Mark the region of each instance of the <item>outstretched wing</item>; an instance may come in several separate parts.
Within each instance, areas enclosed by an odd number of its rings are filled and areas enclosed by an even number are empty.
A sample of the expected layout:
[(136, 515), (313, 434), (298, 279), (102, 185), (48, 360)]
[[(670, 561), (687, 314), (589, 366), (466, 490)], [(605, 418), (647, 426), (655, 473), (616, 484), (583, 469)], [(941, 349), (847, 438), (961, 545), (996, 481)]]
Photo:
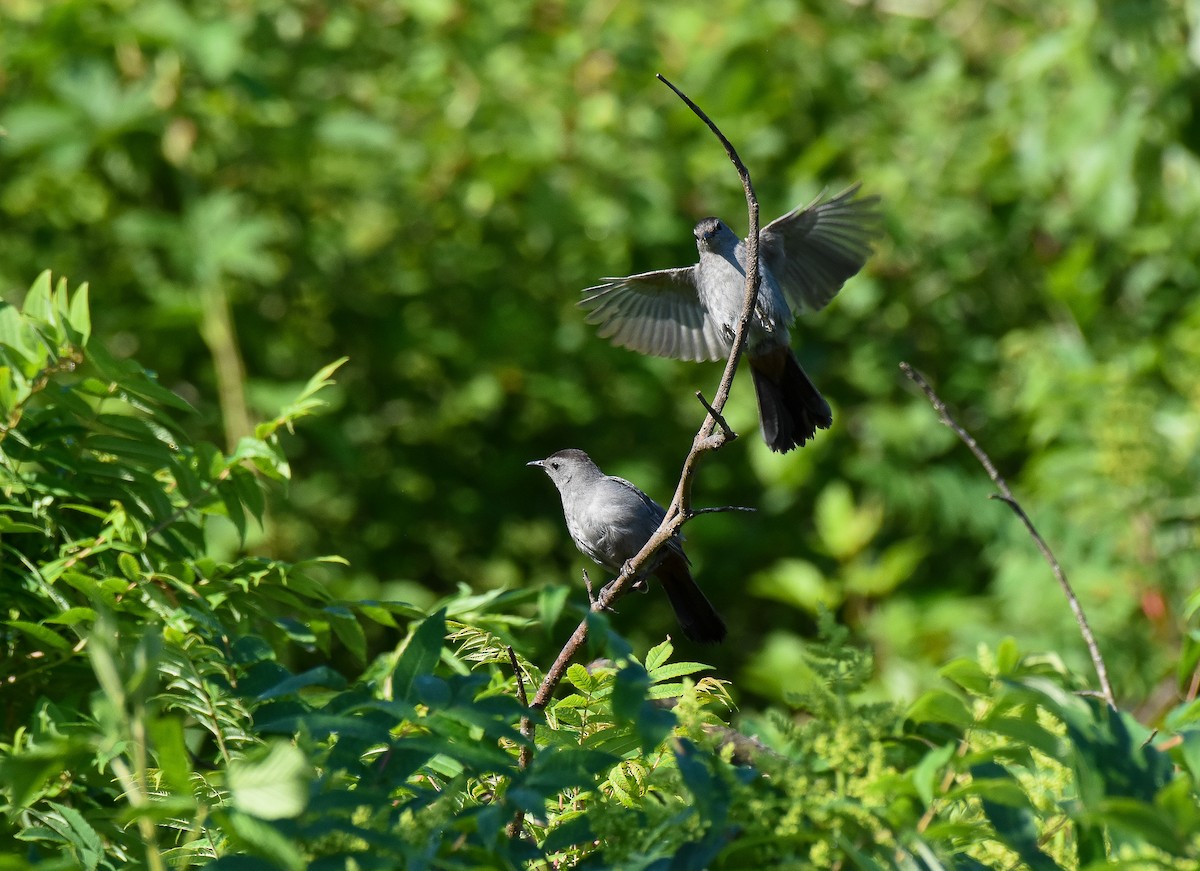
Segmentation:
[(877, 209), (879, 198), (875, 196), (855, 198), (860, 186), (856, 185), (825, 201), (820, 197), (808, 206), (796, 209), (770, 223), (760, 231), (760, 255), (775, 277), (794, 315), (804, 309), (819, 310), (829, 303), (847, 280), (861, 269), (871, 252), (871, 241), (879, 235), (880, 214)]
[(608, 278), (601, 284), (584, 290), (579, 306), (587, 311), (586, 322), (599, 326), (599, 335), (618, 345), (646, 354), (690, 361), (716, 360), (726, 357), (729, 345), (699, 299), (696, 280), (696, 266), (655, 271), (620, 278)]

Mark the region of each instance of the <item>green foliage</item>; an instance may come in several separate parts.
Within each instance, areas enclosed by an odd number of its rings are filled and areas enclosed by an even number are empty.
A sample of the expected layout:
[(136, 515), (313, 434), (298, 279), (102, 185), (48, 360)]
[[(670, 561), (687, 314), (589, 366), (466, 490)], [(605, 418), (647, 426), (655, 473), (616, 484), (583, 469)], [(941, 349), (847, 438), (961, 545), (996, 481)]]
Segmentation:
[[(1108, 3), (807, 3), (739, 0), (714, 11), (683, 0), (582, 9), (558, 0), (477, 4), (372, 0), (331, 7), (289, 0), (29, 0), (7, 3), (0, 55), (5, 100), (0, 112), (0, 289), (15, 295), (45, 266), (106, 288), (95, 318), (112, 357), (152, 359), (161, 382), (197, 406), (196, 427), (227, 452), (329, 360), (352, 357), (327, 397), (340, 412), (287, 437), (300, 474), (261, 535), (263, 551), (290, 561), (336, 552), (350, 560), (353, 596), (434, 603), (468, 577), (478, 592), (562, 583), (578, 574), (547, 490), (532, 483), (523, 461), (574, 445), (663, 499), (701, 414), (691, 394), (712, 389), (718, 369), (643, 358), (597, 340), (573, 307), (577, 291), (602, 277), (690, 262), (690, 226), (707, 213), (741, 224), (742, 192), (716, 141), (652, 74), (663, 72), (705, 107), (743, 153), (768, 220), (823, 189), (857, 180), (882, 197), (888, 233), (867, 268), (826, 311), (803, 317), (796, 338), (806, 368), (835, 406), (835, 427), (804, 451), (773, 457), (756, 444), (752, 392), (739, 381), (727, 416), (744, 439), (706, 467), (696, 494), (706, 504), (757, 505), (757, 516), (708, 516), (689, 529), (689, 554), (736, 637), (772, 639), (755, 650), (713, 654), (723, 675), (770, 670), (771, 651), (809, 635), (818, 603), (829, 605), (879, 652), (881, 690), (913, 697), (944, 661), (1011, 633), (1086, 668), (1067, 608), (1047, 604), (1039, 558), (968, 456), (896, 373), (900, 359), (923, 369), (993, 456), (1092, 603), (1093, 622), (1105, 648), (1138, 637), (1112, 669), (1125, 698), (1149, 698), (1175, 664), (1183, 601), (1197, 572), (1200, 305), (1196, 296), (1200, 199), (1195, 20), (1182, 0), (1120, 0)], [(626, 613), (619, 622), (646, 645), (664, 629), (656, 616)]]
[[(87, 295), (41, 275), (19, 309), (2, 308), (7, 406), (0, 453), (7, 498), (0, 568), (5, 703), (0, 741), (0, 839), (18, 846), (0, 854), (2, 867), (367, 869), (485, 867), (674, 868), (829, 867), (928, 869), (1024, 865), (1048, 869), (1147, 864), (1184, 868), (1200, 861), (1200, 736), (1193, 704), (1169, 713), (1159, 733), (1079, 692), (1080, 682), (1052, 660), (1021, 656), (1013, 642), (942, 668), (949, 687), (928, 691), (908, 708), (868, 698), (875, 661), (825, 609), (819, 613), (819, 637), (798, 649), (785, 705), (733, 718), (729, 685), (663, 642), (638, 657), (602, 616), (589, 617), (597, 660), (568, 667), (564, 688), (539, 712), (516, 700), (544, 677), (528, 657), (537, 640), (520, 641), (522, 597), (459, 591), (430, 612), (397, 602), (339, 600), (330, 595), (341, 560), (297, 565), (247, 556), (223, 563), (207, 554), (214, 529), (262, 520), (264, 484), (288, 477), (278, 433), (319, 408), (335, 364), (319, 372), (292, 403), (228, 454), (190, 439), (178, 416), (188, 410), (139, 365), (114, 361), (90, 341)], [(385, 627), (391, 646), (367, 655), (366, 626)], [(822, 513), (855, 510), (843, 496), (831, 496)], [(350, 672), (331, 665), (339, 652), (357, 664)], [(871, 532), (865, 520), (859, 532), (836, 533), (856, 542)]]
[[(288, 0), (11, 0), (0, 40), (0, 291), (0, 432), (0, 852), (6, 867), (500, 867), (553, 862), (591, 867), (810, 865), (905, 868), (1194, 866), (1200, 749), (1197, 715), (1200, 428), (1200, 234), (1200, 76), (1196, 17), (1182, 0), (1063, 4), (735, 2), (575, 5), (552, 1), (315, 4)], [(661, 71), (696, 98), (735, 142), (752, 171), (765, 218), (854, 179), (882, 197), (888, 232), (864, 274), (795, 330), (802, 362), (835, 406), (835, 429), (783, 458), (757, 442), (751, 391), (739, 381), (726, 417), (744, 437), (703, 467), (695, 492), (702, 503), (758, 506), (757, 515), (707, 515), (687, 529), (699, 580), (729, 620), (732, 643), (705, 652), (713, 671), (661, 645), (662, 603), (589, 618), (596, 665), (578, 667), (538, 724), (527, 770), (508, 644), (530, 689), (578, 614), (577, 566), (549, 489), (530, 481), (524, 461), (573, 444), (658, 497), (666, 496), (717, 369), (643, 358), (598, 341), (573, 309), (576, 291), (601, 277), (687, 263), (694, 253), (687, 228), (708, 213), (738, 224), (743, 194), (713, 138), (652, 76)], [(963, 448), (896, 374), (902, 358), (921, 368), (994, 457), (1074, 580), (1122, 701), (1119, 714), (1082, 696), (1088, 656), (1038, 554)], [(104, 290), (102, 305), (43, 273), (45, 266)], [(517, 808), (525, 811), (525, 841), (502, 835)]]

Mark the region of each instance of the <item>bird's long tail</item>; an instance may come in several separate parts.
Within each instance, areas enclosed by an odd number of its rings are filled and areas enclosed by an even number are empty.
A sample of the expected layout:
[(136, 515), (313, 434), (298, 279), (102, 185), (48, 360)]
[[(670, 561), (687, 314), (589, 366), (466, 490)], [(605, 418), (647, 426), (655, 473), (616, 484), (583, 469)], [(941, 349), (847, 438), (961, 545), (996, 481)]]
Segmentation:
[(804, 372), (790, 348), (784, 347), (769, 353), (749, 358), (750, 365), (759, 406), (761, 427), (764, 440), (773, 451), (784, 453), (802, 445), (815, 435), (816, 429), (828, 429), (832, 423), (831, 408)]
[(670, 552), (666, 558), (653, 572), (663, 586), (685, 636), (694, 642), (715, 644), (723, 641), (726, 635), (725, 623), (693, 579), (684, 556)]

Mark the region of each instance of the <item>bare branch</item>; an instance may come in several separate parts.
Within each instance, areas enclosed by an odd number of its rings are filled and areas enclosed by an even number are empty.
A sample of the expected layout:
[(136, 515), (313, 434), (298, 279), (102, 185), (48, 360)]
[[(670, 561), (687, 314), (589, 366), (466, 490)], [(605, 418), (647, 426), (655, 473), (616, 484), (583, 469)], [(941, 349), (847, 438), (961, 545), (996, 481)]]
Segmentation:
[[(531, 719), (526, 716), (521, 718), (520, 727), (521, 734), (530, 741), (521, 748), (518, 761), (520, 771), (527, 769), (532, 759), (532, 741), (534, 734), (534, 727)], [(507, 652), (516, 679), (518, 698), (523, 706), (528, 707), (529, 703), (521, 669), (513, 647), (508, 645)], [(518, 837), (523, 827), (524, 811), (519, 809), (506, 828), (506, 834), (510, 838)]]
[(972, 436), (953, 419), (944, 403), (922, 375), (905, 362), (899, 364), (903, 373), (924, 392), (943, 424), (951, 428), (972, 453), (983, 467), (999, 492), (998, 496), (990, 497), (1006, 503), (1021, 521), (1052, 570), (1062, 589), (1075, 618), (1092, 660), (1102, 689), (1102, 696), (1108, 705), (1115, 708), (1115, 700), (1104, 661), (1083, 609), (1061, 566), (1025, 511), (1019, 503), (987, 454)]
[[(697, 394), (707, 413), (685, 458), (674, 496), (658, 529), (635, 556), (626, 563), (617, 579), (605, 587), (595, 599), (591, 599), (590, 609), (594, 612), (608, 610), (614, 601), (628, 591), (659, 549), (675, 535), (683, 524), (698, 514), (721, 510), (747, 510), (737, 508), (691, 509), (691, 489), (699, 459), (704, 454), (719, 448), (736, 437), (722, 416), (745, 344), (748, 326), (754, 310), (760, 282), (758, 254), (759, 206), (748, 171), (732, 145), (715, 124), (696, 104), (663, 76), (658, 75), (717, 136), (738, 173), (746, 195), (749, 220), (744, 304), (723, 374), (712, 404)], [(581, 621), (547, 672), (530, 706), (539, 710), (546, 706), (572, 660), (587, 639), (587, 619)], [(509, 837), (519, 835), (523, 814), (519, 812), (506, 829)], [(525, 765), (527, 748), (523, 748), (522, 759)]]
[[(744, 304), (723, 374), (712, 404), (700, 397), (708, 412), (685, 459), (674, 496), (662, 523), (638, 553), (625, 566), (618, 578), (603, 589), (591, 604), (591, 611), (607, 610), (613, 602), (627, 591), (637, 576), (662, 546), (674, 536), (685, 522), (697, 513), (690, 508), (691, 488), (699, 459), (705, 453), (719, 448), (734, 436), (726, 424), (716, 433), (731, 387), (745, 344), (748, 325), (753, 313), (759, 286), (758, 242), (759, 228), (758, 204), (748, 172), (733, 146), (712, 121), (697, 105), (660, 74), (659, 79), (674, 91), (718, 137), (739, 174), (746, 194), (749, 218), (748, 250)], [(587, 637), (587, 623), (585, 619), (580, 623), (548, 671), (532, 702), (532, 707), (540, 709), (547, 704), (571, 661)]]

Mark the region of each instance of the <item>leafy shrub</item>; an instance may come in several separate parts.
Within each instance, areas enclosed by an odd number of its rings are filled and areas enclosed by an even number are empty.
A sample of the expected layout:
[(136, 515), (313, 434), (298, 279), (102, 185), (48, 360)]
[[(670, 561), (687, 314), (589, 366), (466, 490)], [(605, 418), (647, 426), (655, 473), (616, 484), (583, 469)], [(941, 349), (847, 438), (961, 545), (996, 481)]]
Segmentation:
[[(320, 578), (339, 562), (292, 564), (246, 556), (222, 562), (209, 554), (205, 536), (218, 517), (243, 530), (264, 515), (263, 480), (289, 478), (278, 432), (316, 410), (336, 364), (317, 373), (297, 399), (227, 454), (187, 436), (187, 407), (136, 363), (115, 361), (91, 341), (87, 288), (70, 295), (44, 273), (18, 308), (0, 307), (0, 459), (6, 498), (0, 510), (4, 672), (0, 783), (0, 868), (485, 868), (540, 867), (701, 869), (761, 867), (972, 868), (1193, 867), (1200, 856), (1200, 735), (1192, 705), (1172, 711), (1158, 734), (1096, 700), (1051, 657), (1022, 656), (1013, 642), (943, 667), (947, 688), (928, 691), (907, 709), (865, 695), (875, 664), (826, 613), (820, 633), (791, 663), (798, 688), (783, 708), (728, 723), (729, 687), (697, 662), (674, 661), (669, 640), (636, 657), (603, 616), (590, 616), (594, 662), (567, 670), (568, 688), (539, 713), (516, 699), (544, 676), (528, 658), (519, 596), (461, 591), (429, 612), (391, 601), (340, 601)], [(363, 627), (373, 624), (392, 634), (389, 649), (372, 654)], [(351, 676), (329, 664), (339, 651), (360, 664)]]

